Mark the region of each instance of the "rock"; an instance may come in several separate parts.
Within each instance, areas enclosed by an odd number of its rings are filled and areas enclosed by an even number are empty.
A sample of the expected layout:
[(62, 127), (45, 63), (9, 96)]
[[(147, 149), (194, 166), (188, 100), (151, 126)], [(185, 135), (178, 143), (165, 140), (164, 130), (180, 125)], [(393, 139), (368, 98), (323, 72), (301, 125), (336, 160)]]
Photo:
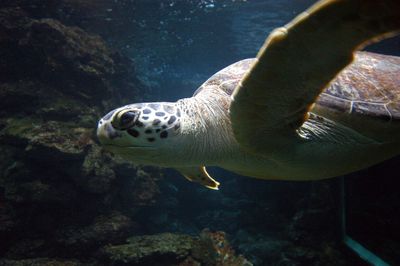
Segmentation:
[[(76, 27), (68, 27), (53, 19), (39, 19), (41, 20), (30, 19), (23, 15), (19, 8), (5, 10), (11, 14), (1, 14), (4, 20), (12, 19), (20, 14), (24, 19), (19, 18), (19, 23), (14, 24), (8, 23), (0, 29), (6, 33), (8, 38), (3, 39), (1, 44), (5, 49), (5, 57), (0, 64), (0, 68), (8, 73), (7, 77), (11, 79), (17, 76), (22, 76), (26, 78), (38, 79), (42, 82), (55, 86), (60, 90), (81, 98), (92, 99), (98, 97), (110, 96), (111, 89), (106, 82), (106, 79), (111, 77), (115, 72), (112, 54), (100, 37), (88, 34)], [(59, 80), (67, 80), (70, 82), (64, 82), (60, 83)], [(42, 55), (45, 50), (45, 56)]]
[(128, 244), (113, 246), (106, 246), (103, 250), (105, 257), (110, 261), (111, 265), (175, 265), (188, 257), (195, 244), (196, 238), (195, 240), (192, 236), (167, 233), (162, 233), (164, 234), (132, 237), (128, 239)]
[(186, 258), (184, 261), (183, 261), (178, 264), (178, 266), (199, 266), (203, 265), (199, 262), (195, 260), (191, 257)]
[[(1, 86), (0, 93), (0, 97), (2, 100), (2, 108), (0, 111), (0, 117), (7, 117), (11, 113), (15, 112), (19, 113), (22, 111), (25, 113), (33, 113), (37, 110), (39, 101), (39, 95), (35, 92), (35, 88), (40, 87), (40, 84), (34, 82), (24, 81), (16, 81), (18, 82), (2, 83)], [(25, 108), (21, 108), (22, 105)]]
[(111, 265), (155, 265), (166, 266), (203, 265), (210, 266), (214, 265), (225, 266), (252, 266), (243, 256), (237, 256), (227, 241), (223, 232), (211, 232), (205, 229), (199, 237), (180, 234), (165, 233), (156, 235), (140, 236), (132, 237), (128, 239), (128, 243), (123, 245), (109, 246), (104, 247), (102, 251), (103, 256), (109, 261)]
[(104, 163), (103, 155), (101, 150), (99, 146), (95, 145), (91, 145), (83, 162), (81, 170), (81, 174), (76, 180), (80, 185), (88, 191), (94, 193), (104, 193), (110, 190), (113, 181), (116, 177), (115, 171), (111, 169), (109, 164)]
[(240, 243), (239, 248), (241, 252), (245, 254), (253, 262), (258, 265), (262, 265), (264, 261), (265, 262), (269, 262), (280, 261), (282, 257), (282, 253), (290, 247), (292, 246), (292, 243), (286, 240), (283, 240), (279, 238), (274, 238), (266, 236), (260, 236), (256, 239), (252, 239), (251, 241), (244, 241)]
[(126, 216), (116, 212), (109, 215), (103, 215), (96, 218), (94, 222), (90, 225), (85, 227), (81, 227), (77, 229), (72, 229), (64, 231), (60, 236), (58, 242), (66, 246), (72, 246), (76, 248), (79, 248), (84, 245), (87, 249), (94, 246), (100, 247), (106, 243), (115, 243), (122, 242), (127, 234), (129, 234), (132, 229), (133, 223), (130, 218)]
[(52, 10), (57, 12), (57, 5), (48, 1), (6, 0), (0, 8), (0, 95), (2, 102), (0, 118), (0, 238), (8, 241), (0, 244), (0, 257), (16, 259), (8, 262), (16, 265), (63, 264), (62, 260), (42, 259), (17, 260), (38, 257), (48, 258), (67, 257), (89, 257), (98, 247), (107, 243), (118, 244), (137, 226), (132, 221), (139, 207), (153, 204), (158, 191), (157, 179), (159, 172), (149, 172), (118, 159), (101, 149), (95, 137), (95, 131), (98, 119), (111, 108), (134, 100), (143, 88), (138, 80), (131, 60), (112, 50), (100, 36), (86, 32), (80, 28), (66, 25), (48, 15), (44, 18), (40, 17), (40, 11)]
[(159, 194), (159, 190), (156, 184), (157, 179), (159, 179), (162, 175), (160, 171), (153, 170), (151, 171), (145, 171), (141, 168), (138, 168), (135, 176), (137, 181), (133, 192), (134, 194), (135, 202), (143, 206), (148, 205), (155, 202), (154, 200), (156, 195)]
[(39, 258), (35, 259), (15, 260), (1, 259), (0, 262), (0, 266), (89, 266), (93, 264), (83, 263), (82, 263), (76, 260), (60, 260), (45, 258)]
[(36, 203), (45, 204), (64, 203), (70, 202), (76, 200), (76, 194), (72, 187), (67, 185), (63, 186), (61, 184), (56, 187), (52, 186), (51, 184), (45, 183), (39, 180), (36, 180), (31, 182), (17, 183), (13, 185), (8, 185), (5, 190), (5, 198), (15, 203)]
[(83, 149), (84, 145), (88, 145), (90, 143), (81, 143), (81, 136), (85, 134), (87, 130), (92, 130), (90, 129), (80, 128), (70, 123), (51, 121), (46, 122), (31, 118), (25, 118), (17, 119), (11, 118), (6, 121), (6, 124), (0, 134), (2, 138), (3, 142), (25, 145), (26, 156), (34, 160), (43, 161), (42, 158), (46, 158), (51, 161), (60, 161), (83, 160), (85, 151)]
[(40, 239), (31, 239), (27, 238), (19, 241), (15, 243), (10, 244), (9, 248), (5, 257), (12, 259), (17, 259), (23, 256), (27, 258), (32, 257), (39, 257), (44, 255), (45, 251), (45, 250), (49, 248), (46, 244), (44, 240)]
[(13, 235), (13, 231), (17, 224), (12, 214), (12, 210), (11, 206), (7, 203), (6, 203), (4, 198), (3, 198), (0, 193), (0, 237), (3, 241), (0, 242), (0, 254), (1, 254), (6, 250), (9, 248), (9, 243), (13, 241), (14, 236)]

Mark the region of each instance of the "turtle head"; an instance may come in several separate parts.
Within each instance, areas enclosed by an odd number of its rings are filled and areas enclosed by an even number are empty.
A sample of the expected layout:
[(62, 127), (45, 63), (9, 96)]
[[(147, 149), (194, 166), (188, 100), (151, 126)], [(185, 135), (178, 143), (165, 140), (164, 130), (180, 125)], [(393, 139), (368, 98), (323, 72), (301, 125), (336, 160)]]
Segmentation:
[(158, 160), (163, 163), (166, 150), (171, 149), (171, 146), (176, 145), (177, 137), (180, 131), (180, 110), (176, 107), (174, 103), (142, 103), (138, 104), (133, 104), (121, 107), (110, 112), (98, 121), (97, 135), (100, 142), (105, 148), (121, 156), (134, 162), (148, 164), (159, 164)]

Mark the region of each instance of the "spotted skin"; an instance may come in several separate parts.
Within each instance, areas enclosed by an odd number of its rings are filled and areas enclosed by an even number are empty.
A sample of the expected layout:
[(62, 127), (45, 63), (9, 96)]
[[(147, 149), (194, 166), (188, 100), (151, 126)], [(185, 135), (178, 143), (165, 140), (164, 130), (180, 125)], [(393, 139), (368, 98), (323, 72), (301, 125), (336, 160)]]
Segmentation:
[(122, 138), (124, 134), (111, 128), (113, 120), (117, 119), (118, 113), (130, 110), (138, 110), (138, 115), (137, 119), (132, 126), (121, 131), (126, 131), (132, 138), (145, 140), (150, 143), (162, 140), (166, 140), (171, 134), (178, 134), (180, 127), (181, 110), (171, 103), (144, 103), (138, 104), (128, 105), (110, 112), (99, 121), (99, 125), (107, 124), (105, 127), (106, 133), (110, 139)]
[(140, 136), (139, 130), (138, 132), (136, 129), (130, 128), (132, 129), (128, 129), (127, 131), (129, 135), (130, 134), (132, 137), (136, 138)]

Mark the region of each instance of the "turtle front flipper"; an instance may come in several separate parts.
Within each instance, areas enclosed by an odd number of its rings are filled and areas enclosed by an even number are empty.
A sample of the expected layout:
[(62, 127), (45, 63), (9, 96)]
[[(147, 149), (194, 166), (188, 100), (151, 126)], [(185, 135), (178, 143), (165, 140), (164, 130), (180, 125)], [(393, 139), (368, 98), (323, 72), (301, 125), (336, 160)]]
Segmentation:
[(194, 167), (176, 168), (176, 170), (180, 172), (184, 177), (190, 181), (199, 183), (204, 186), (211, 189), (216, 190), (218, 190), (220, 183), (213, 179), (207, 172), (205, 166), (202, 166), (198, 167)]
[(308, 118), (308, 113), (318, 96), (334, 77), (353, 60), (353, 52), (361, 48), (370, 42), (374, 42), (393, 35), (400, 30), (400, 0), (326, 0), (318, 2), (309, 9), (298, 16), (284, 27), (274, 30), (267, 39), (257, 56), (257, 60), (250, 70), (235, 89), (232, 95), (233, 99), (230, 109), (231, 122), (235, 137), (241, 146), (253, 152), (268, 154), (287, 150), (295, 144), (299, 139), (297, 131)]

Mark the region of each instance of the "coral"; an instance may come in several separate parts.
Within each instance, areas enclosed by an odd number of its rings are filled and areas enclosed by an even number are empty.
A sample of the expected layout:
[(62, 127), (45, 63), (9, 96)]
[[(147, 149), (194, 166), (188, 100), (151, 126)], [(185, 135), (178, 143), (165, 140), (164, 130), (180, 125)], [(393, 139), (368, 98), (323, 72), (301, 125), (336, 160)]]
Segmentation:
[(254, 265), (248, 261), (241, 255), (236, 255), (234, 250), (230, 245), (228, 241), (225, 233), (221, 231), (213, 232), (207, 229), (206, 229), (201, 232), (200, 237), (200, 241), (204, 243), (209, 243), (213, 254), (206, 255), (211, 252), (205, 252), (207, 254), (204, 254), (204, 251), (202, 256), (208, 260), (211, 260), (206, 263), (210, 265), (223, 266), (249, 266)]

